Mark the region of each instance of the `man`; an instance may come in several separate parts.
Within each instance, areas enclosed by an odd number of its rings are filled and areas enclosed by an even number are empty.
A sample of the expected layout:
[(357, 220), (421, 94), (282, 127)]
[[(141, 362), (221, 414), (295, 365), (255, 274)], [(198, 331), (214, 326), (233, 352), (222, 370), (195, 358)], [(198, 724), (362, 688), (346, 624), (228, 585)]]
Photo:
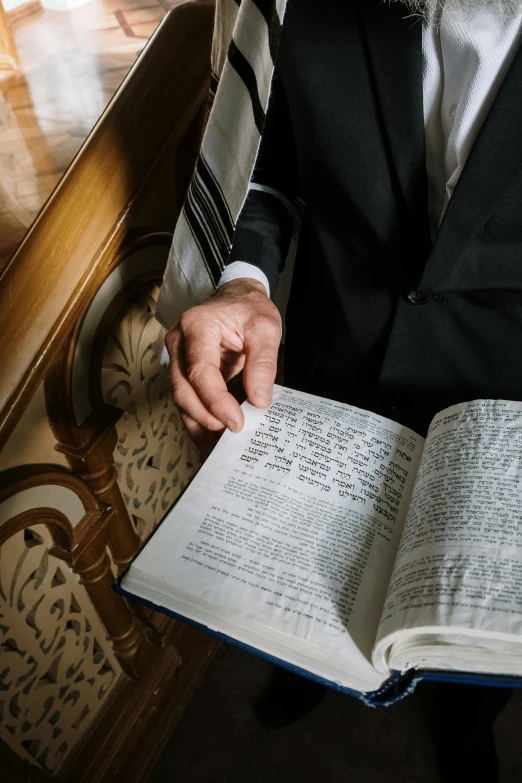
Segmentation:
[[(244, 386), (251, 403), (265, 408), (270, 401), (281, 331), (280, 315), (266, 294), (273, 293), (291, 241), (297, 198), (305, 202), (287, 317), (285, 382), (290, 386), (363, 407), (391, 417), (423, 434), (435, 412), (450, 404), (480, 397), (522, 399), (522, 373), (519, 356), (522, 339), (522, 221), (519, 207), (522, 197), (522, 53), (519, 48), (522, 6), (490, 0), (435, 0), (380, 3), (375, 0), (292, 0), (287, 8), (253, 182), (236, 225), (232, 247), (218, 292), (205, 303), (187, 312), (167, 336), (174, 394), (192, 438), (209, 447), (221, 429), (241, 430), (242, 412), (224, 383), (244, 367)], [(452, 711), (467, 723), (470, 756), (492, 746), (491, 723), (505, 696), (493, 690), (463, 695), (454, 690), (437, 699), (446, 715), (448, 697), (460, 704), (471, 699), (475, 718), (481, 712), (485, 728), (471, 749), (480, 729), (459, 706)], [(496, 780), (495, 763), (480, 760), (481, 779)], [(445, 779), (460, 779), (457, 762), (449, 764)]]

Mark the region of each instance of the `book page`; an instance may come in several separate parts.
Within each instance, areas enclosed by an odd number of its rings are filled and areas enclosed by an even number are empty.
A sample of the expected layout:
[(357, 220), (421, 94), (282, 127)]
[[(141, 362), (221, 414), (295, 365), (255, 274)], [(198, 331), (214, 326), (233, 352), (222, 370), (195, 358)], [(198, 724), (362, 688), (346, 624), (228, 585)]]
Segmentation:
[[(384, 609), (379, 631), (379, 641), (399, 630), (418, 627), (455, 628), (488, 636), (495, 633), (522, 634), (522, 403), (506, 401), (479, 400), (454, 406), (437, 415), (430, 427)], [(384, 644), (379, 644), (380, 668), (387, 666)]]
[(406, 428), (369, 412), (276, 386), (271, 409), (261, 410), (244, 403), (246, 424), (241, 434), (226, 432), (183, 498), (168, 517), (132, 566), (154, 576), (161, 590), (163, 580), (240, 618), (256, 621), (340, 654), (354, 655), (357, 648), (368, 666), (386, 590), (424, 440)]

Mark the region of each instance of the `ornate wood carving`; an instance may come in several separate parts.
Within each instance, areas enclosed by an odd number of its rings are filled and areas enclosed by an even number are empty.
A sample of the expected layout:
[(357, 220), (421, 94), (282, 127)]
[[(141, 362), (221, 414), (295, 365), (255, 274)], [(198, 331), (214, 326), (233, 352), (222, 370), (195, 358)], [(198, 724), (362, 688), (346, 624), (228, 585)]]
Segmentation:
[[(50, 422), (58, 442), (56, 448), (65, 454), (73, 471), (88, 484), (99, 501), (111, 506), (115, 512), (110, 531), (109, 542), (114, 561), (119, 571), (126, 567), (139, 547), (140, 539), (132, 523), (120, 490), (113, 455), (118, 439), (115, 426), (123, 411), (105, 404), (101, 383), (103, 355), (108, 338), (115, 324), (136, 297), (136, 293), (147, 289), (161, 278), (171, 239), (170, 235), (162, 233), (144, 235), (129, 243), (123, 252), (115, 256), (107, 267), (105, 279), (100, 282), (99, 293), (85, 310), (68, 340), (64, 342), (45, 381), (46, 404)], [(127, 260), (133, 259), (140, 250), (147, 248), (164, 248), (162, 264), (151, 269), (146, 266), (146, 258), (134, 270)], [(85, 378), (88, 385), (88, 398), (81, 404), (75, 404), (78, 384), (75, 374)], [(116, 278), (116, 290), (111, 278), (118, 274), (117, 268), (130, 266), (126, 285)], [(151, 408), (145, 414), (143, 426), (152, 425), (155, 411)], [(99, 320), (92, 325), (90, 315), (93, 311)], [(139, 375), (132, 380), (138, 385), (145, 379)], [(104, 282), (108, 282), (108, 296), (104, 296)], [(161, 327), (155, 325), (156, 341)], [(160, 363), (156, 354), (156, 373)]]
[(64, 560), (80, 578), (80, 582), (84, 587), (104, 625), (113, 646), (114, 652), (124, 670), (129, 676), (138, 677), (146, 670), (148, 660), (155, 650), (154, 644), (140, 629), (126, 601), (112, 590), (113, 575), (106, 549), (109, 537), (109, 526), (115, 514), (113, 508), (99, 504), (84, 482), (66, 472), (53, 469), (41, 471), (41, 466), (26, 466), (22, 469), (11, 469), (0, 474), (0, 509), (3, 502), (29, 488), (58, 484), (73, 490), (82, 500), (87, 511), (80, 523), (74, 529), (63, 513), (54, 509), (42, 508), (33, 508), (4, 521), (0, 528), (0, 546), (17, 533), (36, 524), (43, 524), (48, 529), (53, 541), (52, 554)]
[[(50, 470), (39, 472), (35, 467), (17, 471), (6, 471), (0, 475), (0, 628), (1, 673), (0, 678), (0, 735), (28, 759), (53, 773), (58, 770), (69, 752), (116, 685), (120, 671), (115, 655), (105, 640), (106, 632), (90, 611), (85, 593), (68, 566), (49, 554), (54, 550), (70, 564), (76, 559), (75, 542), (81, 540), (82, 532), (95, 526), (100, 515), (107, 518), (111, 510), (99, 510), (96, 501), (81, 482), (68, 474)], [(9, 518), (8, 501), (31, 488), (45, 488), (47, 482), (77, 491), (85, 512), (82, 521), (74, 528), (63, 512), (54, 508), (33, 508)]]
[(136, 278), (134, 293), (119, 311), (116, 305), (108, 311), (119, 314), (117, 318), (100, 324), (100, 361), (101, 391), (105, 400), (126, 412), (117, 425), (119, 436), (114, 456), (118, 471), (121, 491), (139, 536), (144, 541), (191, 479), (200, 462), (199, 453), (188, 437), (177, 408), (173, 404), (170, 390), (168, 369), (160, 366), (159, 359), (163, 342), (163, 330), (154, 318), (158, 286), (154, 280)]
[[(66, 456), (72, 470), (88, 484), (98, 501), (113, 508), (108, 539), (113, 561), (119, 571), (125, 568), (136, 552), (142, 539), (147, 536), (190, 479), (199, 461), (197, 451), (186, 436), (185, 430), (166, 384), (168, 374), (158, 365), (164, 331), (154, 319), (155, 297), (172, 237), (160, 231), (136, 237), (107, 265), (105, 278), (68, 340), (64, 342), (45, 381), (46, 404), (50, 423), (58, 442), (56, 448)], [(167, 624), (163, 618), (153, 621), (150, 615), (135, 605), (133, 610), (151, 639), (160, 641)], [(117, 656), (123, 660), (126, 647), (135, 654), (139, 631), (136, 626), (131, 634), (118, 639), (111, 634)], [(86, 580), (85, 585), (90, 594), (97, 589)], [(125, 414), (118, 432), (116, 426), (124, 410)], [(113, 452), (118, 456), (118, 472), (114, 463)], [(135, 666), (144, 667), (146, 662), (138, 661)], [(119, 485), (125, 488), (124, 498)]]

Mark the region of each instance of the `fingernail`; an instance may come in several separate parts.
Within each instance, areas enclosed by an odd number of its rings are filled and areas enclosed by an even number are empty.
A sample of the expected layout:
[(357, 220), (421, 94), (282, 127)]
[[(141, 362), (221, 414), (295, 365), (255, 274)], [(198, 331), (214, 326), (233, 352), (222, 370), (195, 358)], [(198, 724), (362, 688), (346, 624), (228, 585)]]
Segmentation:
[(255, 396), (266, 405), (270, 405), (271, 401), (271, 393), (269, 387), (259, 386), (255, 390)]

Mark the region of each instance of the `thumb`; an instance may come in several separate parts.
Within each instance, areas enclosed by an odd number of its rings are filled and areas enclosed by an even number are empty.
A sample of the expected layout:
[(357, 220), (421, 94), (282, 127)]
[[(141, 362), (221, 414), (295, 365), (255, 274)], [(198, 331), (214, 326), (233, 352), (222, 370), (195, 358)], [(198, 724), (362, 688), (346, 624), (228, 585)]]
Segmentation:
[(244, 336), (245, 362), (243, 377), (245, 390), (250, 402), (257, 407), (264, 408), (268, 407), (272, 401), (273, 386), (277, 371), (277, 365), (278, 351), (281, 338), (281, 330), (278, 322), (271, 319), (258, 318)]

